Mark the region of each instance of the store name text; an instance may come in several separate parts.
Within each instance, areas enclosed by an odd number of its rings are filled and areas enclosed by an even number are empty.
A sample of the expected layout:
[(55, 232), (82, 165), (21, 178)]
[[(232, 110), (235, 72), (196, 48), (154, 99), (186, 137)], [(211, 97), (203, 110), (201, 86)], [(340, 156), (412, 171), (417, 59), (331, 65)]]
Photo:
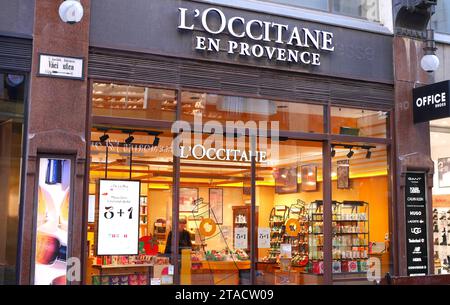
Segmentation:
[[(274, 22), (262, 21), (257, 19), (247, 20), (242, 17), (236, 16), (229, 18), (218, 8), (208, 8), (202, 12), (196, 9), (189, 16), (191, 20), (188, 21), (188, 16), (189, 10), (185, 8), (179, 8), (180, 15), (178, 29), (190, 31), (194, 31), (195, 27), (195, 20), (200, 19), (199, 21), (203, 30), (208, 33), (212, 37), (202, 36), (196, 36), (194, 44), (197, 51), (218, 53), (224, 48), (229, 55), (238, 54), (242, 56), (260, 58), (265, 57), (271, 60), (282, 62), (297, 63), (307, 65), (320, 66), (321, 62), (320, 60), (321, 54), (310, 50), (334, 52), (335, 48), (333, 42), (333, 33), (320, 30), (311, 30), (307, 28), (302, 28)], [(225, 42), (221, 39), (214, 37), (226, 32), (236, 40), (229, 40)], [(256, 42), (254, 44), (246, 42), (238, 41), (242, 39), (249, 39)]]

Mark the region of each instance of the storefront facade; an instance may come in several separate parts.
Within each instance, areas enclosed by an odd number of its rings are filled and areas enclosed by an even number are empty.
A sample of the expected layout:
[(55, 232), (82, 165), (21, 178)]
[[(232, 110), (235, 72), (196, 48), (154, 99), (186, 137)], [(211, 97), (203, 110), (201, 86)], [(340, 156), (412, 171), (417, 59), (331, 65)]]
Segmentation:
[[(79, 275), (68, 282), (90, 284), (320, 284), (372, 282), (387, 274), (407, 275), (407, 238), (404, 202), (404, 174), (421, 169), (396, 160), (403, 149), (419, 150), (404, 138), (402, 117), (397, 110), (402, 100), (404, 80), (392, 65), (401, 63), (395, 51), (407, 38), (395, 36), (378, 23), (364, 30), (232, 6), (202, 1), (81, 1), (85, 9), (84, 20), (74, 25), (60, 24), (55, 3), (48, 1), (36, 2), (31, 81), (32, 101), (29, 112), (25, 192), (23, 196), (23, 220), (19, 283), (62, 283), (67, 269), (79, 267)], [(58, 79), (38, 74), (44, 54), (82, 60), (82, 73), (79, 79)], [(430, 254), (433, 246), (425, 243), (423, 259), (429, 274), (433, 273)], [(181, 150), (175, 155), (172, 143), (182, 138)], [(52, 36), (46, 24), (59, 24)], [(119, 201), (108, 193), (122, 191)], [(126, 210), (120, 206), (121, 199), (128, 205)]]

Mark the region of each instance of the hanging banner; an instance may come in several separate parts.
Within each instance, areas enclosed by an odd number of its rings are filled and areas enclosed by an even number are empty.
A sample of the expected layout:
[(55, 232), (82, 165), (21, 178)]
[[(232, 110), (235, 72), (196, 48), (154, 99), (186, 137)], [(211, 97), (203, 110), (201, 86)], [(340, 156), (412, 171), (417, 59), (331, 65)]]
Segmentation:
[(64, 285), (68, 282), (66, 278), (67, 268), (68, 236), (69, 211), (70, 211), (71, 159), (44, 158), (40, 158), (39, 163), (38, 190), (35, 250), (34, 263), (34, 285)]
[(139, 243), (139, 227), (140, 181), (100, 180), (99, 195), (99, 205), (97, 243), (97, 255), (137, 255)]
[(270, 248), (270, 233), (271, 229), (269, 228), (261, 227), (259, 228), (258, 229), (258, 248), (261, 249), (266, 249)]
[(246, 227), (242, 227), (244, 228), (235, 228), (234, 235), (234, 248), (237, 249), (247, 249), (248, 247), (248, 228)]
[(414, 276), (427, 275), (428, 273), (427, 227), (426, 206), (426, 194), (425, 173), (407, 173), (406, 176), (405, 195), (406, 210), (406, 237), (407, 243), (406, 247), (407, 253), (407, 272), (408, 276)]

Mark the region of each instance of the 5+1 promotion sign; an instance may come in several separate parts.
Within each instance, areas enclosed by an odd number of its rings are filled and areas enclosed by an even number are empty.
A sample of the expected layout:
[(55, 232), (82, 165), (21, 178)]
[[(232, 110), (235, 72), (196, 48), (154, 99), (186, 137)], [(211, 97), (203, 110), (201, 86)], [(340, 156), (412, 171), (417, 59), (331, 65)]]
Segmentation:
[(99, 194), (98, 228), (97, 255), (138, 255), (139, 235), (140, 191), (140, 181), (116, 180), (100, 180)]

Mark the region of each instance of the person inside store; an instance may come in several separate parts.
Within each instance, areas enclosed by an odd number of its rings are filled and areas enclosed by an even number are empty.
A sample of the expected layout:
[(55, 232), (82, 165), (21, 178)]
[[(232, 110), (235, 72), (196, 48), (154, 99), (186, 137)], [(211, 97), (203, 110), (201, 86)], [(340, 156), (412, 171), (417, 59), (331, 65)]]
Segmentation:
[[(190, 234), (186, 229), (187, 223), (187, 219), (185, 218), (181, 218), (180, 217), (178, 226), (179, 236), (179, 252), (181, 255), (181, 250), (184, 249), (192, 249), (192, 244)], [(166, 255), (170, 255), (172, 252), (172, 231), (170, 231), (167, 238), (165, 252)]]

